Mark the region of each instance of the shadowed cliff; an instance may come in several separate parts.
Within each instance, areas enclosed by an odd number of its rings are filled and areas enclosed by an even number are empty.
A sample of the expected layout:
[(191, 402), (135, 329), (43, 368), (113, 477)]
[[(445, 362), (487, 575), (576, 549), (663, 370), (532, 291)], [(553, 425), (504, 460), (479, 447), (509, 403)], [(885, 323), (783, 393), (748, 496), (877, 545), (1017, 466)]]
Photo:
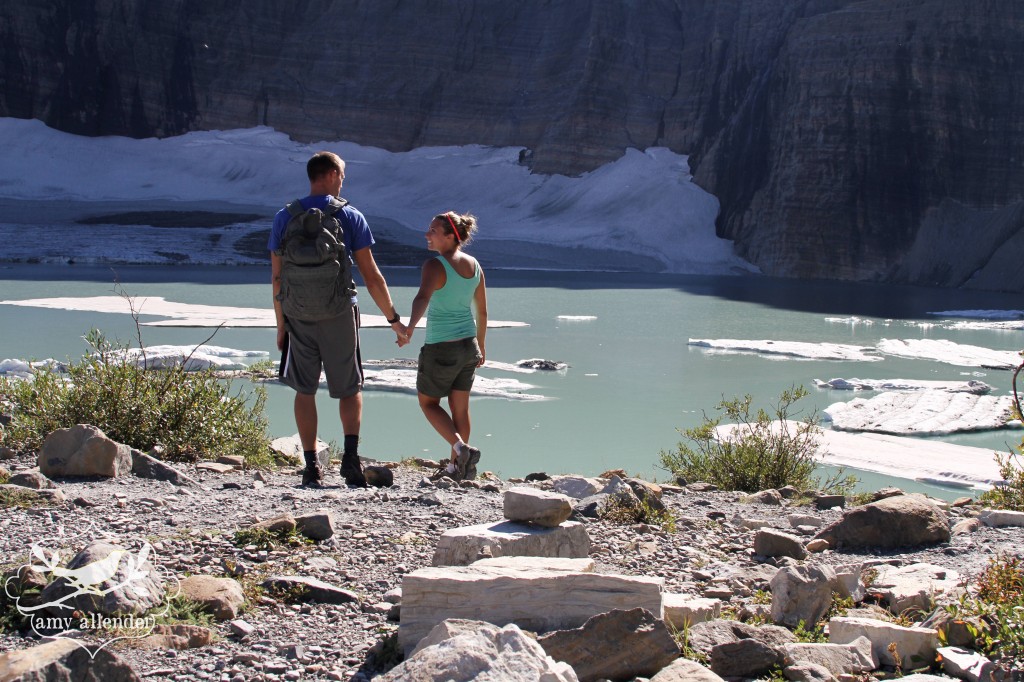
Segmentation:
[(53, 127), (84, 135), (167, 136), (191, 130), (271, 126), (303, 141), (342, 139), (401, 152), (418, 146), (476, 144), (525, 147), (524, 159), (536, 172), (579, 174), (619, 157), (627, 147), (664, 146), (689, 155), (696, 181), (722, 201), (717, 231), (767, 274), (1024, 290), (1024, 141), (1024, 12), (1015, 0), (700, 0), (432, 1), (228, 0), (224, 2), (109, 0), (12, 0), (0, 8), (0, 115), (41, 119)]

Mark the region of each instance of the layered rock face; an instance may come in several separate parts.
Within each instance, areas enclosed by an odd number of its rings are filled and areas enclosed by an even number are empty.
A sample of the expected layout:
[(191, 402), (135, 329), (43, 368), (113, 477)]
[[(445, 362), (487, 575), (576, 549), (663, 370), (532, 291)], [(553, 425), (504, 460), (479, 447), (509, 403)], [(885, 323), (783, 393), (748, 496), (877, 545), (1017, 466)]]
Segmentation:
[(164, 136), (191, 130), (269, 125), (303, 141), (342, 139), (397, 151), (428, 145), (479, 144), (526, 147), (524, 157), (537, 172), (579, 174), (619, 157), (627, 147), (665, 146), (690, 155), (695, 179), (723, 202), (717, 231), (767, 274), (1024, 290), (1024, 234), (1024, 9), (1014, 0), (649, 0), (490, 1), (394, 0), (390, 2), (234, 0), (211, 4), (200, 0), (13, 0), (0, 7), (0, 115), (38, 119), (63, 130), (88, 135)]

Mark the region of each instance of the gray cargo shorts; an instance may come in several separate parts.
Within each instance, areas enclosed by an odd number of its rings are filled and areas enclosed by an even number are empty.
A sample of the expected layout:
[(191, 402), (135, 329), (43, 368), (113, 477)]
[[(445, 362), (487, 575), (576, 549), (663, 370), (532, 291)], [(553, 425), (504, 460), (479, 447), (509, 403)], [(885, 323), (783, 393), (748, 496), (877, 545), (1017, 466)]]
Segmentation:
[(359, 343), (359, 306), (353, 305), (349, 310), (337, 317), (315, 322), (290, 319), (286, 318), (287, 337), (279, 371), (280, 380), (301, 394), (315, 394), (320, 384), (321, 369), (325, 375), (330, 396), (337, 399), (351, 396), (362, 390), (363, 374)]

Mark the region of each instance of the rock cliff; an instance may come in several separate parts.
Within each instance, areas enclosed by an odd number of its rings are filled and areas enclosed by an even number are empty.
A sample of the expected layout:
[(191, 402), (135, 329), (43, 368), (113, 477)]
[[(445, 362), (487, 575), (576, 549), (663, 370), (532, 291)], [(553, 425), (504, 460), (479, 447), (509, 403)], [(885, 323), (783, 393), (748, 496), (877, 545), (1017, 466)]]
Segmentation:
[(524, 158), (537, 172), (579, 174), (619, 157), (627, 147), (665, 146), (690, 156), (696, 182), (721, 199), (718, 235), (734, 240), (739, 253), (773, 275), (1024, 290), (1024, 170), (1024, 7), (1014, 0), (567, 0), (478, 1), (426, 0), (227, 0), (215, 4), (196, 0), (11, 0), (0, 7), (0, 116), (41, 119), (53, 127), (85, 135), (165, 136), (191, 130), (269, 125), (302, 140), (342, 139), (397, 151), (425, 145), (478, 144), (525, 147)]

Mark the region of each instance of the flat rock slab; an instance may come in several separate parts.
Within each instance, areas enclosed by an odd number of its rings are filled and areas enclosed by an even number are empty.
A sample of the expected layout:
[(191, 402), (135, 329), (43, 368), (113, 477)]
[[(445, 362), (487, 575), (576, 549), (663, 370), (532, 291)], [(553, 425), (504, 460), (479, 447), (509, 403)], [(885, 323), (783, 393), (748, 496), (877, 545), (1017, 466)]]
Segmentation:
[(237, 467), (233, 465), (216, 462), (201, 462), (196, 465), (196, 470), (201, 470), (210, 471), (216, 473), (228, 473), (236, 470)]
[(593, 573), (593, 562), (588, 559), (539, 559), (532, 557), (505, 557), (479, 561), (470, 566), (425, 567), (406, 575), (403, 580), (401, 619), (398, 636), (403, 651), (408, 652), (437, 624), (449, 618), (484, 620), (500, 627), (512, 623), (536, 633), (581, 627), (590, 617), (616, 609), (645, 608), (660, 619), (663, 615), (662, 602), (663, 579), (641, 576), (604, 575)]
[(583, 523), (567, 521), (554, 528), (548, 528), (522, 523), (504, 521), (452, 529), (446, 532), (439, 538), (432, 561), (433, 566), (466, 566), (483, 557), (524, 556), (563, 558), (584, 558), (589, 556), (591, 543)]
[(359, 596), (353, 592), (311, 577), (290, 575), (292, 576), (273, 576), (266, 579), (262, 584), (265, 589), (287, 593), (295, 597), (290, 601), (335, 604), (356, 603), (360, 602)]

